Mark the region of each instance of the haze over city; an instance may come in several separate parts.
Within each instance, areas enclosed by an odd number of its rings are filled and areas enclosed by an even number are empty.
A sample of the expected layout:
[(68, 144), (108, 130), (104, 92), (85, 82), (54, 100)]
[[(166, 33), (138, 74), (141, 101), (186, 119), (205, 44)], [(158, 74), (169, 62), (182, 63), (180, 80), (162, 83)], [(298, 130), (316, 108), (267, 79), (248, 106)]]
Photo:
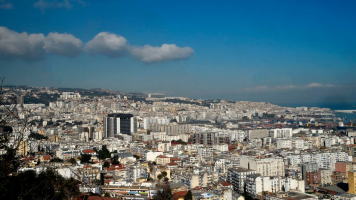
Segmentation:
[(356, 26), (355, 1), (203, 1), (105, 1), (45, 1), (14, 1), (2, 0), (0, 4), (0, 65), (7, 84), (37, 86), (46, 87), (103, 88), (129, 92), (160, 92), (170, 96), (186, 96), (192, 98), (262, 101), (284, 104), (340, 104), (354, 105), (356, 94), (355, 81)]

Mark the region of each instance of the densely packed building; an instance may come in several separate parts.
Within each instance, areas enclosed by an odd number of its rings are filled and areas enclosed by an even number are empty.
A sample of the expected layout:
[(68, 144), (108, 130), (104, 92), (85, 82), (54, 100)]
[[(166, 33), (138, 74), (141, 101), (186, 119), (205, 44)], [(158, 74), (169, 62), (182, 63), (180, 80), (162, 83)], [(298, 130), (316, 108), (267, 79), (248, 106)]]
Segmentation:
[[(169, 186), (173, 199), (182, 199), (190, 191), (193, 199), (243, 199), (247, 198), (262, 199), (315, 199), (322, 198), (345, 199), (356, 199), (355, 128), (352, 121), (346, 122), (334, 116), (334, 111), (324, 108), (284, 107), (262, 102), (236, 102), (220, 100), (199, 100), (184, 98), (145, 96), (138, 97), (133, 94), (102, 90), (83, 93), (79, 91), (71, 92), (62, 92), (56, 88), (8, 88), (5, 95), (25, 97), (23, 102), (0, 106), (2, 120), (6, 121), (13, 131), (13, 144), (21, 138), (17, 153), (24, 163), (19, 171), (32, 170), (39, 172), (47, 168), (53, 168), (65, 178), (74, 178), (80, 180), (81, 192), (91, 192), (123, 199), (154, 199)], [(45, 94), (52, 97), (46, 102), (41, 102), (38, 94)], [(7, 116), (5, 106), (10, 106), (17, 115)], [(37, 97), (40, 103), (25, 102), (28, 96)], [(5, 135), (7, 130), (1, 130)], [(5, 150), (0, 150), (1, 155)]]

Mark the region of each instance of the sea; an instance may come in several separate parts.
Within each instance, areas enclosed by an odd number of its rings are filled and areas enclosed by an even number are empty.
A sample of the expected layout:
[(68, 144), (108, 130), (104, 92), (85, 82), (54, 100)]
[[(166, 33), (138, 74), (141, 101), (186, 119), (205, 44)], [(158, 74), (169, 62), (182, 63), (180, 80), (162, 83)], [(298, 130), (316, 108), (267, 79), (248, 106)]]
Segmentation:
[[(356, 103), (305, 103), (303, 104), (275, 104), (278, 105), (288, 107), (299, 107), (303, 106), (308, 107), (313, 107), (328, 108), (335, 111), (336, 110), (356, 110)], [(356, 113), (335, 113), (336, 116), (342, 119), (343, 117), (347, 118), (343, 121), (355, 121), (356, 119)]]

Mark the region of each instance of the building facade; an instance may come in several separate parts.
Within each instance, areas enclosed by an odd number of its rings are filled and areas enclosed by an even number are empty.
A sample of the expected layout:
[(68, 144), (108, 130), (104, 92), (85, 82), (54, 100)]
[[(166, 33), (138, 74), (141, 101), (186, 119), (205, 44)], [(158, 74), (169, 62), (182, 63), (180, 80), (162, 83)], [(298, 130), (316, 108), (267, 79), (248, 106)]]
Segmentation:
[(114, 113), (116, 114), (109, 114), (105, 119), (104, 134), (106, 138), (113, 137), (115, 135), (120, 133), (123, 134), (131, 135), (131, 133), (136, 133), (137, 131), (137, 121), (135, 117), (131, 114), (118, 114)]

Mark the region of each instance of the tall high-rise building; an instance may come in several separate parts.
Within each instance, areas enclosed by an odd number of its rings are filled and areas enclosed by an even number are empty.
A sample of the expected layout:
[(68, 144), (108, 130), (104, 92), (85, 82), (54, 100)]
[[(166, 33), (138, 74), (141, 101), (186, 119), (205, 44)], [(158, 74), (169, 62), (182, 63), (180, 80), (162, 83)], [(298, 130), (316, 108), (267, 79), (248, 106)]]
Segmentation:
[(105, 118), (104, 135), (106, 138), (113, 137), (117, 134), (121, 133), (122, 134), (126, 134), (131, 135), (131, 133), (133, 133), (137, 132), (137, 119), (131, 114), (124, 114), (116, 113), (114, 114), (108, 114), (107, 118), (106, 116)]

